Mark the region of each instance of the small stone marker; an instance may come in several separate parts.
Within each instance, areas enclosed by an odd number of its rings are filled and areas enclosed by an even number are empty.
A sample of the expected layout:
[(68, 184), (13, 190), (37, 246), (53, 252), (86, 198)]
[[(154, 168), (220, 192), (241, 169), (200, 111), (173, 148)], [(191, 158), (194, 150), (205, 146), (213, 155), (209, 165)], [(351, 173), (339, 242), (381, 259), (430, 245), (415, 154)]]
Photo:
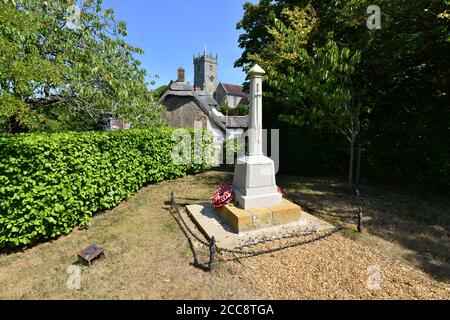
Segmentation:
[(104, 249), (96, 244), (92, 244), (81, 251), (77, 254), (79, 258), (85, 261), (90, 265), (93, 260), (97, 258), (102, 254), (104, 255)]

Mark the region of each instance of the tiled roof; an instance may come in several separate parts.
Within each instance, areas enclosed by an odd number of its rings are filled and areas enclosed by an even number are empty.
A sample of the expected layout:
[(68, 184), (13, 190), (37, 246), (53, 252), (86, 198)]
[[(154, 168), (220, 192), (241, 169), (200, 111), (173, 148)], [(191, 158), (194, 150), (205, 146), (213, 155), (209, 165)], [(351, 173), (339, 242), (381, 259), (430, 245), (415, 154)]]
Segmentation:
[(217, 102), (213, 97), (213, 96), (205, 94), (202, 92), (198, 94), (199, 99), (204, 103), (210, 107), (216, 109), (216, 110), (220, 110), (220, 107)]
[(249, 117), (247, 116), (227, 116), (229, 117), (225, 117), (225, 124), (227, 128), (247, 128), (248, 126)]
[(226, 92), (230, 95), (243, 97), (247, 97), (248, 95), (247, 93), (243, 92), (243, 87), (238, 85), (223, 83), (222, 84)]

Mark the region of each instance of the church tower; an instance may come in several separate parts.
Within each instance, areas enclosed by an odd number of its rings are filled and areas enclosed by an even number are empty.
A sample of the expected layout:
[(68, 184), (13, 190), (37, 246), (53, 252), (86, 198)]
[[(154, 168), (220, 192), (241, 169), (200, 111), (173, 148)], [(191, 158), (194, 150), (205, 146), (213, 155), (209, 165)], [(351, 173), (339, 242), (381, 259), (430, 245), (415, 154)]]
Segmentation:
[(217, 73), (218, 59), (217, 55), (213, 56), (212, 54), (209, 55), (205, 53), (194, 57), (193, 61), (194, 63), (194, 88), (198, 88), (208, 94), (213, 95), (217, 88), (218, 84)]

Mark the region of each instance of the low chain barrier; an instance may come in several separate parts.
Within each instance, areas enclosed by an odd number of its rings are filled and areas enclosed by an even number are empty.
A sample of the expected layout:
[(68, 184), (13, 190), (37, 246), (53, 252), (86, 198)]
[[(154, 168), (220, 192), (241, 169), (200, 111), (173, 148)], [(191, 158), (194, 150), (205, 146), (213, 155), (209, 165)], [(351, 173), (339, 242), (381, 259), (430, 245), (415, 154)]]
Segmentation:
[(291, 200), (296, 204), (301, 206), (302, 208), (303, 209), (309, 213), (314, 214), (318, 214), (323, 216), (327, 216), (337, 218), (346, 218), (350, 220), (358, 219), (357, 220), (357, 230), (361, 233), (363, 229), (363, 217), (364, 215), (363, 210), (361, 204), (358, 208), (358, 212), (355, 214), (337, 214), (309, 207), (304, 204), (299, 202), (295, 200)]
[[(172, 190), (170, 201), (170, 212), (191, 242), (191, 237), (201, 245), (209, 249), (209, 270), (214, 270), (216, 266), (216, 253), (230, 253), (234, 255), (235, 259), (223, 260), (224, 261), (238, 260), (241, 258), (245, 258), (272, 253), (312, 243), (327, 238), (345, 228), (345, 226), (353, 220), (358, 218), (357, 226), (360, 233), (362, 230), (362, 219), (363, 215), (361, 207), (357, 214), (349, 215), (338, 215), (322, 212), (318, 212), (321, 214), (325, 214), (342, 218), (347, 218), (340, 225), (329, 231), (312, 239), (304, 240), (274, 248), (270, 248), (257, 250), (250, 250), (248, 247), (275, 241), (303, 236), (311, 235), (320, 232), (316, 230), (296, 232), (276, 237), (265, 239), (244, 245), (233, 249), (223, 248), (217, 245), (214, 237), (213, 236), (209, 242), (199, 237), (189, 226), (180, 211), (180, 206), (176, 201), (176, 199), (182, 200), (201, 201), (206, 201), (211, 199), (175, 197), (174, 193)], [(239, 258), (235, 256), (239, 254)]]

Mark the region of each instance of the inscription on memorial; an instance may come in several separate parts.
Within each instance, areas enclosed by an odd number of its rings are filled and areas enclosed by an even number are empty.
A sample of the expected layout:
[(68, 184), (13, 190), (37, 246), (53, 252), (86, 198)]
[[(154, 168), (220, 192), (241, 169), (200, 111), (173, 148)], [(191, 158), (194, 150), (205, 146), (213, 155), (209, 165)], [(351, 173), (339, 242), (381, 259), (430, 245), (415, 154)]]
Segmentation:
[(267, 174), (267, 172), (273, 172), (270, 165), (256, 165), (251, 167), (249, 171), (249, 182), (248, 186), (251, 187), (259, 187), (270, 186), (274, 184), (273, 177), (272, 175)]

